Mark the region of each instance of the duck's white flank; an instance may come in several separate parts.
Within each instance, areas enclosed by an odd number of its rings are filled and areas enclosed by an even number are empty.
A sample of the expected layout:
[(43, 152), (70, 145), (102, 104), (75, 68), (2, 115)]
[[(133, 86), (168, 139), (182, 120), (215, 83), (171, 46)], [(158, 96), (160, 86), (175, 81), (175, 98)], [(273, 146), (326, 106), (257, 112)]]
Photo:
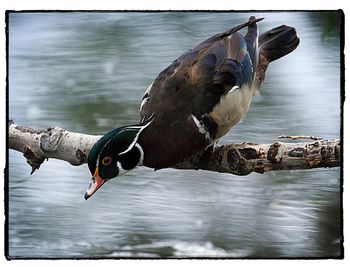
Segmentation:
[(221, 97), (220, 101), (209, 114), (214, 120), (218, 125), (217, 135), (216, 133), (215, 139), (218, 139), (227, 133), (231, 128), (245, 117), (250, 105), (252, 97), (254, 93), (255, 89), (247, 85), (243, 85), (245, 86), (239, 87), (234, 86), (226, 95)]

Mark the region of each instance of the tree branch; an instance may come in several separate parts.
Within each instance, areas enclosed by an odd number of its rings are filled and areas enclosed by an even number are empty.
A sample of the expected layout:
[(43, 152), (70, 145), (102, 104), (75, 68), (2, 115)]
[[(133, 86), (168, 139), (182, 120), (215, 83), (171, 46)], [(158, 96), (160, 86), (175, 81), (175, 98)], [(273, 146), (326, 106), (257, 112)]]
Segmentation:
[(80, 165), (87, 162), (87, 156), (94, 143), (102, 136), (95, 136), (71, 132), (59, 127), (52, 127), (45, 130), (36, 130), (28, 127), (15, 125), (12, 121), (10, 121), (9, 130), (9, 148), (22, 152), (28, 163), (32, 168), (31, 174), (37, 169), (38, 169), (45, 159), (52, 158), (60, 159), (68, 162), (74, 165)]
[(272, 144), (255, 144), (251, 143), (233, 144), (218, 146), (206, 151), (200, 156), (188, 162), (179, 163), (176, 167), (180, 169), (192, 169), (194, 168), (238, 175), (246, 175), (252, 172), (262, 173), (275, 170), (289, 170), (306, 169), (326, 167), (330, 168), (340, 166), (340, 157), (341, 153), (340, 140), (322, 140), (309, 143), (288, 143), (276, 142)]
[[(205, 151), (191, 160), (178, 164), (173, 168), (184, 169), (200, 169), (239, 175), (246, 175), (252, 172), (262, 173), (274, 170), (281, 170), (304, 169), (327, 167), (335, 167), (340, 166), (341, 156), (340, 140), (334, 140), (319, 140), (309, 143), (288, 143), (276, 142), (272, 144), (258, 144), (248, 143), (223, 145), (210, 148)], [(32, 173), (39, 168), (45, 159), (52, 158), (64, 160), (74, 165), (78, 165), (86, 163), (88, 154), (93, 145), (101, 136), (97, 136), (71, 132), (59, 127), (53, 127), (46, 130), (36, 130), (23, 126), (19, 126), (10, 121), (9, 130), (9, 148), (22, 152), (26, 158), (28, 163), (32, 168)]]

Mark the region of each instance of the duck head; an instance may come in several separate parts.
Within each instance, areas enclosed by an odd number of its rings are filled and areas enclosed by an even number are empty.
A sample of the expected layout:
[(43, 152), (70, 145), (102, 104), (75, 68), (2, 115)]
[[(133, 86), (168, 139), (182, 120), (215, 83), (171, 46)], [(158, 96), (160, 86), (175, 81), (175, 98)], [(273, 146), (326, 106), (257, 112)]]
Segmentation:
[(93, 195), (105, 182), (111, 179), (123, 174), (139, 165), (142, 165), (143, 161), (143, 150), (139, 143), (137, 142), (140, 134), (151, 122), (146, 123), (148, 124), (121, 127), (113, 130), (107, 133), (97, 141), (90, 151), (88, 157), (88, 163), (89, 169), (92, 175), (92, 180), (84, 196), (85, 200)]

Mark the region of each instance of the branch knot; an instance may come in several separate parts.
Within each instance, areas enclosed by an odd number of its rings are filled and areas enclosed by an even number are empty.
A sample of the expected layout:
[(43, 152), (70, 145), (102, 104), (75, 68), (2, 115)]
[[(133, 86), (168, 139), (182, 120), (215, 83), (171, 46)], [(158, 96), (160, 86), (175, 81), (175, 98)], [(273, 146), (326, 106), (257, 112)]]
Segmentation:
[(57, 149), (61, 140), (62, 135), (64, 131), (64, 129), (58, 127), (54, 127), (52, 128), (48, 128), (47, 132), (42, 134), (40, 138), (40, 147), (43, 151), (48, 152), (55, 152)]
[(241, 175), (246, 175), (250, 173), (251, 171), (251, 163), (242, 156), (236, 148), (231, 148), (227, 153), (227, 158), (228, 164), (231, 170), (235, 173), (237, 173)]

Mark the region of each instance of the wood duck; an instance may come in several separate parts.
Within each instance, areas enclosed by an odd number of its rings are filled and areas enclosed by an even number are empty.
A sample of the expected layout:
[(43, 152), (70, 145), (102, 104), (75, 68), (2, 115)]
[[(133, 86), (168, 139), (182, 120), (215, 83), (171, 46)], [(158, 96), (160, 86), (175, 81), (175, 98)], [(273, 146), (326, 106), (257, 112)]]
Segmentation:
[[(245, 117), (253, 95), (259, 88), (265, 76), (265, 72), (269, 63), (293, 51), (300, 44), (294, 28), (284, 25), (277, 27), (258, 36), (257, 23), (264, 18), (255, 19), (252, 15), (247, 22), (221, 33), (214, 35), (179, 57), (168, 67), (160, 73), (146, 91), (141, 102), (139, 124), (117, 128), (105, 134), (92, 148), (88, 156), (88, 165), (93, 177), (85, 196), (86, 200), (93, 194), (107, 181), (132, 169), (138, 165), (142, 165), (156, 169), (171, 167), (178, 163), (192, 158), (212, 145), (236, 124)], [(243, 37), (238, 31), (247, 26), (247, 34)]]

